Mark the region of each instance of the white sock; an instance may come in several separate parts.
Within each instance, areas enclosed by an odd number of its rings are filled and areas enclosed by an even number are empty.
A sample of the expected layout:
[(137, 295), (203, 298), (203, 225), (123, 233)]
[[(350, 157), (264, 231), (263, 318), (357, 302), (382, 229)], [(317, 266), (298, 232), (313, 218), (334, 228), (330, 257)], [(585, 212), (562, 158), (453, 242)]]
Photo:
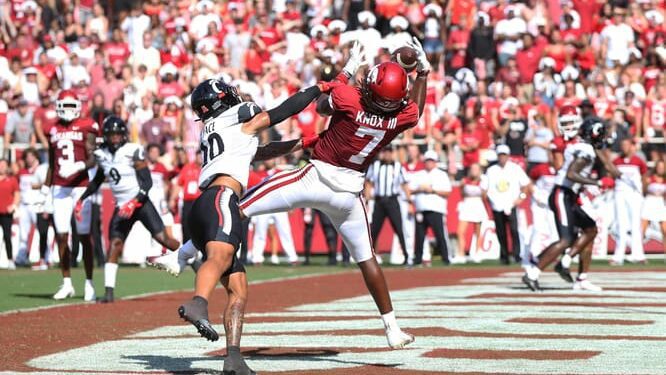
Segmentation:
[(586, 280), (588, 276), (587, 273), (580, 273), (577, 278), (577, 280), (583, 281), (581, 280)]
[(526, 272), (529, 279), (534, 280), (538, 280), (539, 277), (541, 272), (539, 268), (535, 266), (531, 266), (526, 268)]
[(116, 280), (116, 276), (118, 268), (118, 264), (111, 263), (107, 262), (105, 265), (104, 274), (105, 283), (105, 287), (108, 287), (115, 288)]
[(63, 286), (66, 287), (72, 287), (71, 277), (64, 277), (63, 280)]
[(560, 262), (564, 268), (570, 268), (571, 263), (572, 261), (572, 257), (567, 253), (565, 253)]
[(181, 270), (187, 266), (187, 262), (191, 259), (196, 257), (198, 252), (199, 252), (192, 242), (192, 239), (183, 244), (178, 251), (178, 263), (180, 266)]
[(398, 330), (400, 329), (397, 323), (397, 321), (395, 315), (393, 311), (390, 312), (382, 315), (381, 314), (381, 318), (384, 324), (386, 330)]

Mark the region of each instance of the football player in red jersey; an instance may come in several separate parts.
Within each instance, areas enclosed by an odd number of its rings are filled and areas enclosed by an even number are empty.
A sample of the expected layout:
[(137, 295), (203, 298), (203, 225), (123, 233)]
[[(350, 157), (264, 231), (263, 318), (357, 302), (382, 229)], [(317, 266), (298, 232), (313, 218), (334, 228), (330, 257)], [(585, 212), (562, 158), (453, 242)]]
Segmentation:
[(373, 297), (382, 317), (389, 346), (395, 350), (413, 342), (414, 337), (402, 331), (398, 326), (384, 276), (374, 254), (365, 203), (362, 196), (365, 172), (376, 154), (402, 132), (416, 126), (425, 103), (426, 81), (430, 68), (425, 54), (417, 40), (413, 46), (418, 54), (417, 76), (410, 96), (406, 71), (397, 63), (385, 62), (375, 66), (369, 70), (360, 86), (345, 85), (348, 79), (355, 76), (358, 68), (364, 60), (358, 44), (352, 49), (349, 61), (337, 79), (340, 83), (334, 86), (327, 100), (319, 100), (318, 110), (323, 114), (332, 114), (330, 126), (322, 134), (314, 147), (310, 163), (297, 170), (277, 173), (250, 192), (242, 200), (240, 206), (246, 216), (251, 216), (288, 210), (299, 207), (310, 207), (319, 209), (330, 218), (361, 270), (367, 287)]
[[(73, 297), (75, 293), (70, 276), (70, 251), (68, 240), (71, 229), (71, 219), (75, 204), (83, 193), (89, 181), (87, 169), (94, 164), (93, 152), (96, 146), (96, 141), (100, 128), (92, 119), (80, 117), (82, 105), (75, 93), (70, 90), (62, 90), (56, 99), (56, 113), (59, 119), (49, 132), (49, 168), (45, 183), (42, 188), (42, 194), (48, 194), (51, 189), (54, 212), (54, 223), (60, 259), (60, 265), (63, 277), (63, 284), (53, 298), (57, 300)], [(86, 276), (84, 301), (96, 301), (95, 293), (92, 282), (93, 264), (92, 239), (90, 235), (90, 221), (91, 201), (87, 199), (81, 203), (81, 215), (76, 219), (77, 231), (81, 238)]]

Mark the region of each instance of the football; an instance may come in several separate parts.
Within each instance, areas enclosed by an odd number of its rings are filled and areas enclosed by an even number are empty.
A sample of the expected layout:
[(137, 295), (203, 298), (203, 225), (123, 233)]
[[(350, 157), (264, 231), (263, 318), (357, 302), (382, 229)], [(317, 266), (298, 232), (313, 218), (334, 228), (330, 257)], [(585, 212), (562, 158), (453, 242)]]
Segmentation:
[(411, 72), (416, 68), (417, 64), (417, 55), (416, 51), (412, 48), (407, 46), (403, 46), (395, 50), (392, 55), (392, 60), (396, 62), (404, 68), (407, 72)]

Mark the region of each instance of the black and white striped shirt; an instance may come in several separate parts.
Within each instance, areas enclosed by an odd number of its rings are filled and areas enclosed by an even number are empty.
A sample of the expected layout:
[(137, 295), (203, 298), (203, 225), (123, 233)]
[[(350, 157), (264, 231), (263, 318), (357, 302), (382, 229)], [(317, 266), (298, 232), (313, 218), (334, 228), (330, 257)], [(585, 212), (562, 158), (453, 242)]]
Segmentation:
[(384, 197), (397, 196), (400, 192), (400, 186), (406, 182), (403, 167), (399, 162), (383, 163), (379, 160), (378, 160), (371, 164), (366, 175), (366, 179), (373, 184), (375, 197)]

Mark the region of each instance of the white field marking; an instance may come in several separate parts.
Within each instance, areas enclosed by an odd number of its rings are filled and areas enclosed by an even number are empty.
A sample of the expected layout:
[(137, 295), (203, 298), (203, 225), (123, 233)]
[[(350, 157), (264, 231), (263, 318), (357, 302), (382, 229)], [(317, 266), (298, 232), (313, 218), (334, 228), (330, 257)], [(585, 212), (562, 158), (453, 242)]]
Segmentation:
[[(340, 274), (354, 273), (357, 271), (353, 270), (330, 273), (325, 272), (303, 275), (289, 276), (265, 280), (247, 281), (249, 285), (254, 285), (270, 283), (291, 280), (312, 277)], [(53, 305), (16, 309), (0, 312), (0, 316), (36, 311), (72, 306), (83, 305), (88, 305), (92, 303), (90, 302), (79, 301), (81, 302), (63, 303)], [(171, 290), (145, 293), (127, 296), (117, 300), (129, 300), (141, 298), (150, 297), (166, 294), (173, 293), (192, 291), (193, 287), (186, 289), (175, 289)]]
[[(370, 364), (393, 365), (397, 368), (409, 371), (430, 371), (531, 374), (666, 374), (666, 363), (663, 356), (666, 351), (666, 308), (606, 307), (562, 306), (558, 309), (551, 306), (491, 305), (448, 306), (426, 304), (432, 301), (450, 300), (474, 302), (488, 302), (494, 299), (481, 300), (468, 297), (484, 293), (516, 294), (516, 302), (527, 296), (538, 299), (539, 295), (504, 286), (473, 285), (455, 285), (395, 291), (392, 295), (401, 326), (406, 329), (418, 327), (442, 327), (466, 332), (471, 336), (420, 336), (406, 350), (354, 352), (354, 348), (375, 349), (387, 348), (384, 334), (337, 335), (335, 329), (382, 329), (378, 317), (342, 320), (260, 323), (246, 323), (242, 346), (290, 350), (290, 356), (256, 354), (249, 358), (249, 364), (256, 371), (284, 371), (353, 368)], [(224, 343), (209, 343), (194, 335), (194, 329), (188, 325), (161, 328), (114, 340), (33, 359), (28, 364), (36, 368), (53, 371), (79, 370), (130, 371), (138, 372), (161, 371), (202, 371), (219, 370), (222, 359), (205, 354), (223, 347)], [(520, 351), (577, 351), (600, 352), (588, 359), (568, 360), (493, 359), (492, 352), (485, 358), (429, 358), (422, 355), (436, 349)], [(298, 306), (280, 313), (268, 313), (261, 316), (305, 317), (309, 309), (318, 309), (319, 316), (364, 315), (376, 311), (370, 298), (356, 297), (323, 303)], [(621, 319), (655, 322), (646, 325), (630, 326), (590, 324), (573, 324), (561, 325), (506, 322), (515, 318)], [(666, 292), (614, 292), (609, 293), (613, 299), (621, 300), (620, 294), (626, 294), (626, 301), (636, 302), (635, 293), (640, 293), (640, 302), (653, 303), (666, 300)], [(571, 335), (564, 339), (543, 338), (535, 339), (520, 337), (526, 334)], [(502, 338), (478, 337), (474, 333), (497, 332), (515, 336)], [(625, 339), (573, 338), (577, 336), (620, 335)], [(658, 285), (659, 280), (634, 279), (638, 286)], [(298, 335), (293, 333), (330, 330), (328, 334)], [(343, 351), (326, 353), (322, 348), (348, 348)], [(615, 274), (597, 277), (602, 285)], [(631, 336), (651, 336), (656, 340), (641, 340)], [(570, 301), (571, 292), (562, 295), (562, 301)], [(303, 356), (295, 357), (293, 348), (299, 348)], [(106, 354), (91, 359), (90, 352)], [(602, 304), (609, 300), (601, 297)]]

